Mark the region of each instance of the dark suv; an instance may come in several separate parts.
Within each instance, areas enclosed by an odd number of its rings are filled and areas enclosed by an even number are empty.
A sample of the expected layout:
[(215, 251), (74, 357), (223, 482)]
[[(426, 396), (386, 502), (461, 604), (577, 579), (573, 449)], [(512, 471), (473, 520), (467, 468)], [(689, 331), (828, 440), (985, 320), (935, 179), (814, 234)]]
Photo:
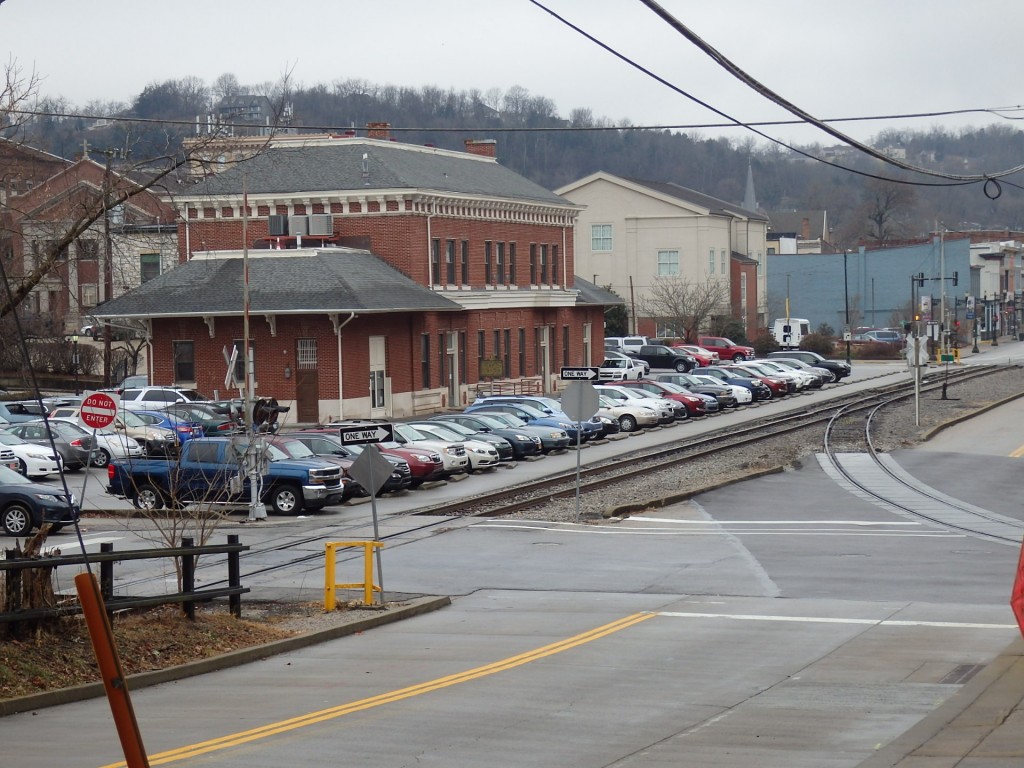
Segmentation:
[(767, 358), (787, 358), (799, 360), (815, 367), (826, 369), (833, 373), (837, 382), (843, 378), (850, 376), (852, 370), (850, 365), (844, 361), (827, 359), (815, 352), (803, 350), (788, 350), (768, 353)]
[(647, 363), (651, 369), (670, 369), (680, 372), (688, 372), (694, 369), (698, 364), (695, 358), (681, 350), (663, 345), (644, 345), (636, 352), (627, 353), (636, 359)]

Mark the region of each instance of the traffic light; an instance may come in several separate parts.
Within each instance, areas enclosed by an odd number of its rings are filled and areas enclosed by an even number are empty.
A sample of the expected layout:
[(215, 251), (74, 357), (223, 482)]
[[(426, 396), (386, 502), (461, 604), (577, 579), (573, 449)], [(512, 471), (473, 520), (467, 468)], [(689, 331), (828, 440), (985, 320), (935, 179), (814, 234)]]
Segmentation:
[(904, 321), (903, 324), (903, 329), (904, 333), (910, 333), (912, 329), (912, 325), (911, 321)]

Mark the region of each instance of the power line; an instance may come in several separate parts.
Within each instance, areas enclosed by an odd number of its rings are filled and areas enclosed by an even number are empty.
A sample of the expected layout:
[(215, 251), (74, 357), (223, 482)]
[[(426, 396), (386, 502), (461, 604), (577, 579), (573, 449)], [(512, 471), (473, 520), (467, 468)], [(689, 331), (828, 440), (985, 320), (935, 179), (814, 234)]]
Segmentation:
[[(968, 180), (952, 180), (944, 182), (924, 182), (883, 176), (849, 167), (821, 158), (763, 132), (751, 124), (741, 121), (684, 90), (636, 62), (545, 6), (538, 0), (528, 0), (533, 4), (560, 22), (629, 65), (682, 96), (731, 122), (732, 125), (745, 128), (771, 142), (814, 161), (857, 175), (882, 181), (912, 186), (935, 187), (963, 186), (990, 180), (987, 176)], [(924, 169), (926, 175), (940, 175)], [(808, 120), (801, 120), (805, 125)]]
[(653, 0), (638, 0), (728, 72), (757, 93), (808, 123), (841, 141), (876, 159), (906, 171), (963, 182), (987, 182), (1024, 170), (1024, 164), (993, 173), (965, 175), (951, 174), (935, 171), (910, 164), (888, 156), (827, 125), (758, 81), (701, 38)]

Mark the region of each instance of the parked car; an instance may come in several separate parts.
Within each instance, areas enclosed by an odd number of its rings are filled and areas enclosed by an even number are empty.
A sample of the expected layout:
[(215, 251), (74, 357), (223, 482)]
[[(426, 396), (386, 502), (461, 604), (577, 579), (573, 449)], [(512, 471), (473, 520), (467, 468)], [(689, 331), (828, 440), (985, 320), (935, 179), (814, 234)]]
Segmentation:
[(822, 385), (834, 382), (837, 380), (835, 373), (828, 369), (810, 365), (801, 360), (793, 358), (778, 357), (770, 356), (770, 360), (817, 375), (821, 381)]
[(605, 337), (605, 347), (617, 350), (626, 353), (637, 350), (642, 346), (650, 343), (648, 337), (640, 335), (634, 335), (632, 336), (609, 336)]
[(37, 401), (0, 401), (0, 417), (9, 423), (17, 423), (37, 420), (42, 418), (46, 412), (45, 406), (41, 406)]
[[(338, 458), (349, 460), (345, 470), (361, 455), (364, 446), (360, 445), (344, 446), (338, 434), (299, 432), (279, 433), (279, 437), (293, 438), (303, 443), (317, 456)], [(381, 450), (380, 455), (392, 465), (392, 470), (378, 494), (403, 491), (411, 487), (413, 482), (412, 472), (408, 461)], [(358, 496), (369, 495), (367, 490), (353, 479), (351, 482), (352, 494)]]
[(44, 422), (40, 420), (11, 425), (5, 429), (28, 442), (46, 448), (51, 448), (51, 440), (59, 455), (65, 470), (74, 472), (82, 469), (88, 463), (93, 463), (94, 443), (90, 435), (80, 428), (65, 422)]
[[(133, 411), (120, 409), (115, 417), (111, 429), (132, 439), (142, 445), (147, 455), (170, 455), (178, 450), (180, 443), (174, 430), (169, 428), (148, 423)], [(80, 416), (80, 408), (76, 406), (65, 406), (56, 408), (49, 414), (49, 418), (68, 418), (77, 423)]]
[[(706, 415), (709, 411), (707, 403), (701, 396), (690, 393), (677, 385), (667, 382), (648, 380), (642, 380), (635, 382), (623, 382), (621, 386), (627, 386), (645, 391), (655, 396), (681, 403), (685, 406), (689, 417), (698, 417)], [(711, 398), (714, 402), (714, 412), (718, 411), (717, 399)]]
[[(0, 466), (17, 471), (21, 472), (21, 464), (16, 454), (10, 447), (0, 444)], [(5, 432), (5, 437), (17, 439), (14, 435), (6, 434)]]
[(833, 379), (831, 373), (822, 369), (814, 369), (798, 361), (792, 361), (779, 358), (770, 360), (759, 360), (759, 364), (770, 366), (778, 366), (786, 370), (802, 374), (808, 378), (807, 389), (821, 389), (825, 383), (829, 382)]
[(620, 358), (607, 358), (600, 364), (598, 381), (607, 381), (637, 380), (644, 377), (645, 373), (644, 365), (639, 361)]
[[(566, 450), (571, 443), (568, 433), (560, 428), (541, 423), (536, 423), (536, 416), (532, 422), (523, 417), (531, 410), (526, 407), (511, 405), (499, 406), (493, 405), (488, 408), (474, 411), (472, 415), (487, 416), (504, 423), (508, 427), (516, 430), (527, 431), (538, 436), (541, 442), (541, 452), (547, 454), (557, 450)], [(516, 415), (522, 413), (524, 416)]]
[(713, 378), (731, 385), (743, 387), (751, 392), (753, 402), (771, 400), (773, 395), (771, 388), (759, 379), (746, 372), (739, 373), (718, 365), (701, 369), (700, 375)]
[(141, 388), (149, 386), (148, 376), (144, 374), (140, 375), (131, 375), (126, 377), (118, 384), (117, 388), (120, 390), (131, 388)]
[[(442, 455), (436, 451), (417, 447), (405, 447), (394, 441), (384, 441), (376, 444), (383, 455), (402, 459), (408, 463), (411, 475), (411, 488), (418, 488), (427, 482), (443, 480), (446, 476)], [(339, 428), (348, 424), (337, 423), (313, 427), (309, 427), (298, 430), (304, 434), (329, 434), (340, 438)], [(362, 448), (357, 445), (347, 445), (347, 449), (357, 454), (361, 453)]]
[(181, 402), (165, 405), (161, 410), (187, 420), (192, 423), (199, 423), (202, 427), (205, 436), (223, 436), (238, 431), (239, 425), (234, 419), (201, 402)]
[[(367, 492), (348, 475), (348, 469), (355, 459), (333, 455), (322, 455), (315, 452), (301, 440), (285, 436), (273, 435), (266, 437), (267, 444), (288, 459), (307, 459), (314, 458), (337, 465), (342, 471), (342, 492), (340, 498), (342, 503), (348, 500), (362, 490), (362, 495)], [(271, 451), (271, 461), (277, 455)]]
[(620, 359), (626, 360), (635, 365), (640, 364), (643, 368), (643, 376), (647, 376), (650, 372), (650, 365), (644, 361), (636, 358), (624, 352), (617, 350), (607, 350), (606, 348), (604, 355), (605, 360)]
[(142, 446), (134, 439), (109, 428), (98, 430), (87, 429), (79, 424), (77, 417), (51, 417), (48, 422), (55, 424), (63, 423), (78, 431), (81, 436), (91, 437), (96, 441), (90, 465), (98, 467), (106, 467), (112, 459), (125, 459), (141, 458), (145, 455)]
[(697, 341), (698, 345), (719, 355), (721, 361), (739, 362), (752, 359), (756, 356), (753, 347), (737, 344), (728, 338), (713, 336), (700, 336)]
[(744, 368), (737, 365), (722, 366), (722, 369), (727, 371), (733, 376), (739, 378), (749, 378), (757, 381), (766, 386), (770, 391), (772, 399), (785, 396), (790, 393), (790, 384), (781, 379), (765, 375), (750, 369)]
[(441, 455), (444, 465), (445, 476), (449, 476), (463, 473), (469, 470), (470, 464), (465, 445), (460, 442), (452, 442), (433, 439), (427, 435), (406, 424), (395, 422), (392, 426), (396, 442), (405, 447), (425, 449), (435, 451)]
[(634, 405), (642, 405), (655, 410), (659, 417), (658, 423), (663, 426), (673, 424), (678, 418), (687, 419), (687, 411), (684, 405), (674, 403), (663, 398), (653, 396), (645, 391), (628, 388), (617, 385), (600, 385), (595, 387), (599, 394), (620, 403), (630, 403)]
[(509, 427), (506, 423), (487, 414), (481, 413), (468, 414), (464, 413), (442, 414), (431, 417), (427, 420), (453, 424), (468, 430), (473, 430), (475, 434), (492, 434), (505, 440), (510, 444), (515, 459), (521, 459), (542, 455), (542, 444), (541, 437), (530, 429)]
[[(727, 389), (735, 399), (736, 407), (749, 404), (754, 401), (753, 392), (749, 388), (729, 383), (704, 374), (699, 371), (692, 374), (687, 375), (697, 380), (700, 384), (712, 387), (723, 387)], [(706, 389), (705, 393), (710, 393)]]
[[(526, 405), (539, 411), (558, 421), (557, 425), (568, 432), (571, 440), (575, 443), (577, 439), (575, 422), (561, 410), (561, 403), (556, 399), (539, 395), (496, 395), (476, 399), (472, 405), (495, 403), (514, 403)], [(580, 437), (580, 443), (596, 438), (603, 431), (599, 420), (594, 417), (581, 423), (582, 433)]]
[[(468, 471), (477, 471), (485, 469), (492, 469), (498, 465), (500, 460), (497, 448), (489, 441), (468, 438), (459, 432), (439, 422), (408, 422), (410, 426), (428, 438), (445, 442), (462, 444), (469, 460)], [(508, 451), (511, 455), (511, 446)]]
[(55, 532), (78, 519), (80, 512), (78, 501), (73, 493), (69, 495), (61, 487), (30, 482), (18, 472), (6, 467), (0, 467), (0, 521), (6, 535), (25, 537), (35, 528), (42, 527), (46, 522), (51, 524), (50, 533)]
[(120, 392), (122, 407), (132, 410), (139, 409), (154, 409), (163, 408), (171, 404), (199, 402), (209, 400), (203, 395), (194, 389), (181, 389), (170, 387), (160, 387), (147, 386), (135, 388), (127, 388)]
[(718, 353), (704, 348), (698, 345), (680, 344), (674, 344), (673, 347), (680, 349), (695, 358), (700, 366), (705, 366), (716, 365), (720, 363), (720, 357)]
[(734, 367), (748, 371), (764, 380), (771, 386), (770, 379), (776, 379), (786, 384), (785, 394), (793, 394), (805, 390), (808, 385), (808, 378), (803, 375), (798, 375), (796, 371), (782, 369), (773, 365), (766, 364), (762, 361), (749, 361), (742, 363), (737, 363)]
[(130, 412), (146, 425), (169, 429), (175, 433), (179, 448), (183, 444), (190, 439), (201, 437), (205, 434), (203, 426), (200, 422), (194, 422), (177, 414), (159, 410), (136, 410)]
[[(0, 447), (9, 450), (13, 455), (17, 464), (18, 471), (23, 475), (29, 478), (40, 477), (60, 472), (60, 461), (59, 454), (55, 454), (50, 448), (34, 444), (26, 441), (16, 435), (0, 430)], [(0, 463), (4, 463), (1, 456)]]
[(660, 417), (658, 411), (645, 404), (635, 404), (631, 401), (620, 401), (612, 398), (602, 393), (599, 397), (599, 414), (616, 420), (622, 432), (634, 432), (642, 428), (658, 426)]
[(690, 392), (697, 394), (706, 395), (714, 398), (718, 404), (719, 410), (737, 407), (738, 403), (736, 396), (732, 393), (732, 386), (722, 383), (713, 384), (702, 380), (696, 374), (676, 373), (663, 373), (653, 377), (654, 381), (668, 382), (679, 386)]
[(551, 428), (565, 433), (570, 444), (576, 444), (578, 440), (578, 431), (574, 423), (565, 415), (555, 416), (540, 410), (528, 404), (510, 401), (487, 401), (473, 404), (465, 409), (465, 413), (472, 413), (481, 412), (510, 414), (517, 417), (525, 424)]
[(824, 368), (832, 372), (835, 376), (837, 381), (850, 376), (852, 369), (850, 364), (840, 360), (827, 359), (815, 352), (804, 350), (790, 350), (784, 351), (771, 352), (766, 357), (770, 359), (778, 357), (799, 360), (812, 366)]
[(491, 444), (497, 452), (499, 461), (512, 461), (515, 457), (515, 452), (511, 443), (505, 438), (492, 433), (481, 432), (454, 422), (444, 422), (432, 419), (428, 419), (421, 421), (411, 422), (414, 427), (420, 428), (426, 425), (434, 425), (439, 424), (445, 428), (454, 432), (464, 441), (486, 442)]
[(687, 373), (697, 366), (697, 362), (695, 358), (678, 349), (662, 345), (646, 345), (641, 347), (635, 352), (629, 353), (634, 357), (647, 363), (651, 369), (669, 369)]

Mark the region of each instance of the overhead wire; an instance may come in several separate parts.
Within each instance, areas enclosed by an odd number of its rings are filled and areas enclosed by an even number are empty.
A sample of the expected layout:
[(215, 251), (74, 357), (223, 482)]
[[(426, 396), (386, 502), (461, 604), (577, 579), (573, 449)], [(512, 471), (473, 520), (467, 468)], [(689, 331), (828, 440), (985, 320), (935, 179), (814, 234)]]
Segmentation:
[[(840, 170), (864, 177), (887, 182), (911, 186), (938, 187), (964, 186), (990, 180), (987, 175), (976, 179), (950, 180), (942, 182), (928, 182), (881, 175), (846, 166), (817, 156), (770, 135), (747, 123), (736, 118), (679, 87), (613, 48), (609, 45), (546, 6), (538, 0), (529, 0), (529, 2), (550, 15), (558, 21), (634, 68), (682, 96), (727, 120), (733, 125), (744, 128), (771, 142), (809, 159)], [(933, 172), (925, 170), (926, 175), (938, 175)]]
[(757, 80), (697, 35), (654, 0), (638, 0), (729, 73), (760, 95), (811, 125), (869, 156), (906, 171), (946, 179), (979, 183), (992, 181), (1001, 177), (1024, 171), (1024, 164), (992, 173), (963, 175), (936, 171), (907, 163), (887, 155), (853, 138), (825, 123), (783, 97)]

